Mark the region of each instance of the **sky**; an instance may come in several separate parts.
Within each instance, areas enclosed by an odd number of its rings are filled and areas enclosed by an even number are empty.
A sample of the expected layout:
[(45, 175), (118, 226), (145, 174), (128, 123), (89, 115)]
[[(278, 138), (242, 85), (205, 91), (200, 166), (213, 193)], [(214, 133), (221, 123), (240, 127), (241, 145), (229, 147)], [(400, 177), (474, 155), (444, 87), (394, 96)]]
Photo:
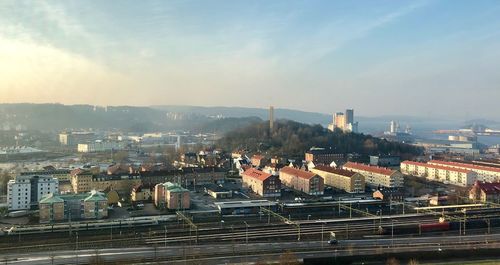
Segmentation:
[(234, 0), (166, 1), (40, 1), (0, 0), (0, 103), (24, 102), (103, 105), (189, 105), (212, 106), (275, 107), (327, 113), (353, 108), (361, 116), (402, 115), (466, 119), (479, 118), (500, 120), (500, 1), (439, 0), (403, 1), (364, 0), (352, 1), (317, 0), (253, 1)]

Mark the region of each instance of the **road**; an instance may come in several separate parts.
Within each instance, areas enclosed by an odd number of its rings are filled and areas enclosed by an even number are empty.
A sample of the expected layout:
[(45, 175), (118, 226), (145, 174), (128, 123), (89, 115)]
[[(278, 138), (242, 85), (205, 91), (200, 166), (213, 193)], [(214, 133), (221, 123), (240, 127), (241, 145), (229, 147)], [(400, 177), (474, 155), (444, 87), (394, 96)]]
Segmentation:
[(288, 250), (292, 252), (300, 258), (343, 256), (362, 255), (416, 251), (445, 251), (451, 249), (490, 248), (500, 249), (500, 234), (491, 234), (489, 235), (451, 236), (431, 237), (416, 237), (385, 239), (341, 240), (337, 246), (331, 246), (322, 241), (310, 241), (238, 244), (220, 244), (184, 246), (150, 247), (89, 250), (46, 252), (10, 255), (6, 255), (0, 258), (0, 261), (9, 264), (29, 265), (34, 264), (85, 264), (97, 257), (108, 262), (118, 262), (122, 263), (131, 262), (140, 262), (169, 259), (169, 264), (182, 263), (187, 261), (191, 263), (216, 264), (258, 260), (263, 258), (270, 259), (279, 258), (280, 254)]

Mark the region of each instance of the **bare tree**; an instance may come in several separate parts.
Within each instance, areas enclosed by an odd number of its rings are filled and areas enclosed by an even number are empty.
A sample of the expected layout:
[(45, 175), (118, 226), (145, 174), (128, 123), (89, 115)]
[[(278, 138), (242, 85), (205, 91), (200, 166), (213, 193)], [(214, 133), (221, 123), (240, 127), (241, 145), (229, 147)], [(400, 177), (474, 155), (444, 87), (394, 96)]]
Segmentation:
[(298, 258), (294, 253), (290, 251), (287, 251), (280, 256), (279, 264), (282, 265), (299, 265), (300, 263), (298, 260)]
[(396, 258), (392, 257), (388, 259), (387, 258), (386, 265), (400, 265), (399, 259), (398, 261)]
[(418, 263), (417, 259), (413, 258), (409, 260), (408, 265), (419, 265), (419, 261)]

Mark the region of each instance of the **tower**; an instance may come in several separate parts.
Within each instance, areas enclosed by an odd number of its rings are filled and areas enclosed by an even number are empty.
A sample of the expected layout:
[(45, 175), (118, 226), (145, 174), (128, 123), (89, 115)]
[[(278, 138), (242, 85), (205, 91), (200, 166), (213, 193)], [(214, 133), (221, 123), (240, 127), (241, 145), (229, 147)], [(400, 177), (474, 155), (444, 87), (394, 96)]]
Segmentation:
[(274, 107), (272, 106), (270, 106), (269, 111), (269, 119), (270, 133), (272, 133), (274, 125)]
[(352, 125), (354, 122), (354, 110), (352, 109), (347, 109), (345, 115), (345, 123), (346, 125), (351, 123)]

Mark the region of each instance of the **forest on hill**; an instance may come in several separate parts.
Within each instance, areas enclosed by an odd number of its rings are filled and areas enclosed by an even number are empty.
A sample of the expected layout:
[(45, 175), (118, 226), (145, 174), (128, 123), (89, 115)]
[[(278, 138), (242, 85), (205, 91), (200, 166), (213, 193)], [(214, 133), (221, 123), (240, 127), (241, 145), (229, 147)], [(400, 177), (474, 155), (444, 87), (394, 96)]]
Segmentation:
[(229, 151), (240, 149), (244, 149), (250, 152), (259, 152), (270, 155), (275, 155), (301, 159), (304, 157), (304, 152), (308, 150), (312, 147), (322, 147), (328, 149), (332, 149), (334, 153), (356, 153), (364, 155), (373, 155), (384, 154), (401, 155), (402, 159), (422, 154), (422, 149), (411, 145), (389, 141), (367, 135), (355, 133), (345, 133), (339, 130), (332, 132), (328, 130), (320, 125), (310, 125), (287, 120), (280, 120), (274, 123), (274, 128), (271, 134), (268, 122), (264, 122), (254, 123), (248, 126), (231, 131), (227, 133), (218, 141), (218, 145), (225, 150)]

